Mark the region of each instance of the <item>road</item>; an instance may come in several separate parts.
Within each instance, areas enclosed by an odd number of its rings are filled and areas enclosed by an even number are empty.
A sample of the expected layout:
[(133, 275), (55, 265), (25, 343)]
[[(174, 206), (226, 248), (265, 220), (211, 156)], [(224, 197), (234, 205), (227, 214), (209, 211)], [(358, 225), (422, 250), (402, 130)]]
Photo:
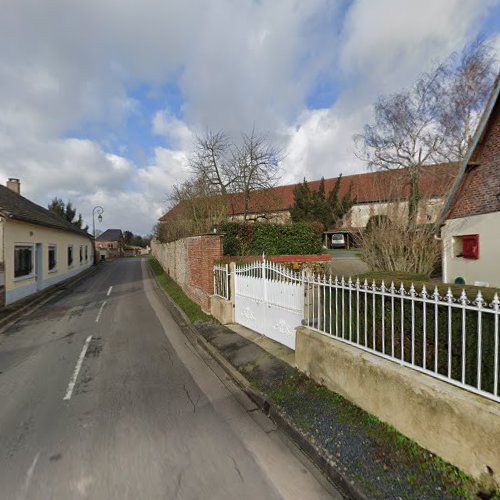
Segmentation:
[(166, 308), (162, 297), (148, 271), (146, 262), (140, 259), (122, 259), (102, 266), (94, 273), (19, 321), (0, 336), (0, 499), (7, 499), (239, 499), (308, 499), (341, 497), (280, 434), (273, 425), (234, 385), (211, 358), (189, 342)]

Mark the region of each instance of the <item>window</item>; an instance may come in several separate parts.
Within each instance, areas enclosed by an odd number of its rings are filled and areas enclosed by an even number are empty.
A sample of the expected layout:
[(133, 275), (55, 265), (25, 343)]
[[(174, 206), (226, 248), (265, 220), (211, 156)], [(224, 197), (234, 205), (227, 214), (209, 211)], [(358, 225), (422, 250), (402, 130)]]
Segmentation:
[(31, 276), (33, 269), (33, 245), (15, 245), (14, 254), (14, 276), (15, 278), (27, 276)]
[(82, 264), (83, 260), (83, 245), (81, 245), (80, 248), (80, 264)]
[(85, 248), (85, 260), (87, 263), (88, 259), (88, 245), (86, 245)]
[(57, 262), (56, 257), (56, 246), (54, 245), (49, 245), (48, 250), (48, 271), (55, 271), (56, 269)]
[(71, 244), (69, 247), (68, 245), (67, 255), (67, 259), (68, 267), (71, 267), (73, 264), (73, 247)]

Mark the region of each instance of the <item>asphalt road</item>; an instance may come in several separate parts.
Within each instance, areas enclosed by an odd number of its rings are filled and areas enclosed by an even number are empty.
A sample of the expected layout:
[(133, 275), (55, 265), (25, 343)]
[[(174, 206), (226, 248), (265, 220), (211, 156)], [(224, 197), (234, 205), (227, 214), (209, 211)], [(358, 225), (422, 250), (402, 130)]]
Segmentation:
[(239, 499), (296, 499), (341, 498), (334, 490), (235, 386), (212, 360), (188, 341), (169, 313), (143, 261), (139, 259), (124, 259), (103, 265), (98, 271), (25, 317), (0, 336), (0, 499)]

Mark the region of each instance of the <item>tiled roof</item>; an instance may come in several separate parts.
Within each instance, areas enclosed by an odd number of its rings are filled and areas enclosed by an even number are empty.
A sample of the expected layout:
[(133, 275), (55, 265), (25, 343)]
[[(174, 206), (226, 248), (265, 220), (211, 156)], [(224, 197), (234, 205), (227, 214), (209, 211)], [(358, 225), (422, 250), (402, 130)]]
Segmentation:
[(4, 217), (11, 218), (25, 222), (49, 227), (72, 232), (80, 234), (84, 236), (90, 237), (87, 233), (73, 224), (54, 213), (32, 202), (21, 195), (4, 186), (0, 185), (0, 212)]
[[(406, 169), (370, 172), (342, 177), (339, 195), (341, 197), (347, 192), (352, 182), (352, 195), (357, 204), (400, 200), (409, 197), (409, 177)], [(441, 197), (447, 194), (458, 172), (459, 163), (445, 163), (422, 167), (420, 179), (420, 192), (423, 198)], [(279, 186), (267, 191), (259, 191), (252, 194), (249, 201), (249, 213), (258, 213), (263, 211), (274, 212), (287, 210), (294, 204), (294, 189), (298, 184)], [(244, 198), (241, 192), (229, 195), (228, 215), (237, 215), (244, 213)], [(182, 207), (177, 205), (159, 219), (162, 221), (166, 221), (182, 211)], [(325, 179), (325, 188), (327, 192), (334, 188), (338, 178)], [(312, 190), (318, 190), (320, 180), (308, 182)]]
[(121, 241), (123, 238), (123, 234), (121, 229), (108, 229), (95, 239), (97, 240), (95, 241)]
[(500, 177), (499, 161), (500, 137), (500, 76), (498, 76), (475, 133), (470, 147), (458, 173), (439, 218), (438, 225), (443, 224), (445, 220), (485, 214), (499, 211)]

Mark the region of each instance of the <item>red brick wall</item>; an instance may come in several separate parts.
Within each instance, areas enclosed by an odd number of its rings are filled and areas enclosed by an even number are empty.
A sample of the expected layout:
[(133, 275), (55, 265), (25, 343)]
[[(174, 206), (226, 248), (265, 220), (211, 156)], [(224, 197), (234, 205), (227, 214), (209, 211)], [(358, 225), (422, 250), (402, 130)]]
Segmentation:
[(189, 298), (200, 305), (204, 311), (210, 311), (210, 297), (213, 293), (213, 266), (215, 260), (221, 260), (223, 255), (223, 236), (219, 234), (209, 234), (185, 238), (174, 242), (162, 244), (152, 241), (152, 253), (169, 276), (177, 282)]
[(222, 258), (223, 254), (223, 239), (222, 235), (205, 235), (188, 238), (188, 281), (186, 293), (190, 298), (196, 302), (206, 311), (210, 311), (210, 297), (213, 293), (213, 269), (214, 261)]
[(455, 197), (456, 201), (450, 212), (449, 218), (453, 219), (495, 212), (500, 210), (500, 202), (497, 197), (500, 192), (500, 105), (497, 104), (490, 118), (490, 125), (481, 142), (476, 149), (472, 160), (480, 165), (470, 168), (462, 184), (460, 191)]

